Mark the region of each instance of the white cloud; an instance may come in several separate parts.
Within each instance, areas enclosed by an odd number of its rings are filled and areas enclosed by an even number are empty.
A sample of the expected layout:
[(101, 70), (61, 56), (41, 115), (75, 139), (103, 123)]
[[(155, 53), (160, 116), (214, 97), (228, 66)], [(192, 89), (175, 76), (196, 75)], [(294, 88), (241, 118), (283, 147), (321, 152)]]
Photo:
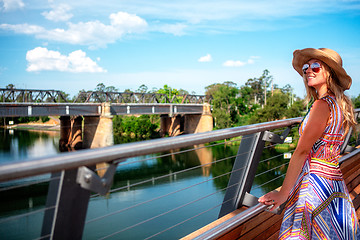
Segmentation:
[(246, 65), (246, 62), (244, 62), (237, 60), (228, 60), (224, 62), (223, 65), (223, 66), (228, 67), (240, 67)]
[(212, 56), (210, 54), (206, 54), (208, 55), (203, 56), (198, 59), (198, 62), (211, 62), (212, 60)]
[(34, 49), (29, 51), (28, 51), (26, 55), (26, 59), (28, 62), (28, 66), (26, 70), (30, 72), (37, 72), (46, 70), (49, 71), (74, 72), (75, 73), (88, 72), (92, 73), (99, 72), (107, 72), (103, 68), (99, 67), (96, 62), (95, 62), (85, 55), (87, 54), (81, 50), (78, 50), (71, 53), (68, 56), (64, 55), (57, 51), (48, 50), (47, 48), (38, 47)]
[(73, 17), (74, 16), (70, 13), (68, 13), (71, 9), (71, 7), (69, 5), (65, 4), (59, 4), (61, 5), (53, 6), (53, 10), (52, 10), (48, 12), (43, 12), (42, 15), (47, 19), (51, 21), (59, 22), (60, 21), (67, 21)]
[(28, 34), (40, 34), (45, 32), (46, 31), (43, 27), (35, 25), (23, 24), (0, 24), (0, 29), (9, 30), (13, 31), (17, 33)]
[(228, 60), (223, 63), (223, 66), (228, 67), (240, 67), (244, 66), (248, 64), (253, 64), (255, 63), (255, 59), (259, 59), (261, 57), (257, 56), (252, 56), (245, 62), (244, 62), (237, 60)]
[(20, 9), (24, 7), (26, 5), (21, 1), (23, 0), (0, 0), (0, 4), (1, 2), (3, 3), (3, 7), (1, 8), (0, 9), (3, 9), (6, 13), (6, 11), (10, 11)]
[(129, 32), (129, 33), (133, 32), (142, 31), (147, 25), (146, 21), (143, 19), (134, 14), (130, 14), (125, 12), (117, 12), (119, 13), (114, 13), (110, 15), (111, 22), (111, 26), (115, 27), (114, 28), (118, 27), (123, 31)]
[(148, 25), (146, 21), (134, 14), (130, 14), (125, 12), (117, 12), (119, 13), (114, 13), (109, 16), (110, 20), (110, 25), (103, 24), (102, 22), (96, 20), (94, 21), (74, 23), (67, 23), (69, 29), (63, 29), (59, 28), (48, 30), (40, 26), (35, 25), (21, 24), (14, 25), (8, 24), (0, 24), (0, 29), (11, 30), (18, 33), (29, 34), (34, 34), (37, 38), (42, 39), (73, 44), (87, 45), (94, 48), (99, 47), (105, 47), (107, 44), (112, 43), (120, 39), (126, 34), (139, 33), (144, 32), (147, 28)]

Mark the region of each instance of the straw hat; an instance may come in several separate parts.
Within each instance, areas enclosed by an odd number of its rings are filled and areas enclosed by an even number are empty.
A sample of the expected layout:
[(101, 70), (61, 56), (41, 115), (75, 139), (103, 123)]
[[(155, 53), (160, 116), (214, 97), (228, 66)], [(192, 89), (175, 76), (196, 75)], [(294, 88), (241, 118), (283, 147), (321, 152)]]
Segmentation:
[(303, 77), (303, 73), (302, 68), (305, 63), (312, 59), (316, 59), (320, 60), (325, 63), (334, 71), (338, 78), (340, 82), (341, 87), (345, 90), (349, 89), (352, 83), (351, 77), (347, 74), (345, 70), (342, 66), (342, 59), (338, 53), (333, 50), (326, 48), (320, 48), (318, 49), (310, 48), (299, 50), (295, 50), (293, 54), (293, 61), (292, 63), (295, 70)]

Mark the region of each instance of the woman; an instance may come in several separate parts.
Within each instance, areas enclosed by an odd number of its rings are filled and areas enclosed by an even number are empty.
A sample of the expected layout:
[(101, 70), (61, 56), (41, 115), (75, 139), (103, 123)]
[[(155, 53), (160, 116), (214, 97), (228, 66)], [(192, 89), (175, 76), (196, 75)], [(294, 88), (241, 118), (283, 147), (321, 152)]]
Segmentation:
[(269, 205), (273, 205), (270, 210), (275, 209), (288, 199), (280, 232), (279, 239), (360, 239), (360, 231), (356, 214), (338, 164), (341, 145), (346, 134), (356, 123), (351, 102), (344, 94), (344, 91), (350, 88), (352, 81), (342, 66), (342, 60), (338, 53), (330, 49), (322, 48), (318, 49), (308, 48), (301, 50), (295, 50), (293, 56), (293, 67), (303, 78), (307, 94), (307, 100), (314, 100), (314, 103), (300, 125), (300, 138), (289, 164), (286, 176), (280, 192), (270, 192), (259, 198), (259, 202)]

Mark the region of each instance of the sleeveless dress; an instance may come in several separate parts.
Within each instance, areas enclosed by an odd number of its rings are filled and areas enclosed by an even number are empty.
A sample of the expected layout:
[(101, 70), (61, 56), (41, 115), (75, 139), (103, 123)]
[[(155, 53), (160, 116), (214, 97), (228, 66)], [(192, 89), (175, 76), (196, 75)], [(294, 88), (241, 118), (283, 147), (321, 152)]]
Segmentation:
[[(342, 112), (334, 97), (330, 96), (326, 96), (321, 99), (326, 101), (330, 109), (330, 116), (326, 127), (323, 134), (315, 143), (305, 161), (301, 172), (296, 183), (290, 193), (286, 206), (283, 220), (280, 231), (279, 239), (342, 239), (346, 240), (353, 239), (360, 239), (360, 233), (358, 220), (338, 163), (341, 145), (343, 143), (344, 133), (342, 126), (343, 117)], [(311, 111), (309, 111), (300, 125), (299, 132), (301, 136), (307, 123)]]

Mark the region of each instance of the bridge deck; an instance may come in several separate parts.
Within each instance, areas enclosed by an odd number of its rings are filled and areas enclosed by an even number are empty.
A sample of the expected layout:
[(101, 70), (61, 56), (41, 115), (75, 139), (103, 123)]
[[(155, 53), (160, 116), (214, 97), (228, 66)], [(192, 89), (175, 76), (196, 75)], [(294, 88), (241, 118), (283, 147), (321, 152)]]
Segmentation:
[[(100, 116), (102, 113), (103, 104), (99, 103), (0, 103), (0, 117), (17, 117), (40, 116), (76, 116), (80, 115), (87, 116)], [(170, 115), (177, 114), (202, 114), (204, 111), (204, 104), (173, 104), (165, 103), (167, 104), (159, 103), (109, 103), (111, 115), (129, 115), (146, 114), (150, 115), (155, 114), (159, 115), (166, 114)]]
[[(259, 240), (272, 239), (278, 239), (279, 231), (283, 216), (284, 211), (280, 216), (269, 212), (262, 212), (252, 217), (244, 223), (239, 225), (231, 231), (216, 239), (228, 240), (226, 239), (255, 239)], [(357, 214), (357, 215), (360, 220), (360, 154), (358, 154), (347, 161), (341, 164), (341, 169)], [(193, 239), (210, 229), (214, 228), (227, 220), (232, 218), (247, 209), (243, 207), (198, 230), (181, 239), (184, 240)]]

